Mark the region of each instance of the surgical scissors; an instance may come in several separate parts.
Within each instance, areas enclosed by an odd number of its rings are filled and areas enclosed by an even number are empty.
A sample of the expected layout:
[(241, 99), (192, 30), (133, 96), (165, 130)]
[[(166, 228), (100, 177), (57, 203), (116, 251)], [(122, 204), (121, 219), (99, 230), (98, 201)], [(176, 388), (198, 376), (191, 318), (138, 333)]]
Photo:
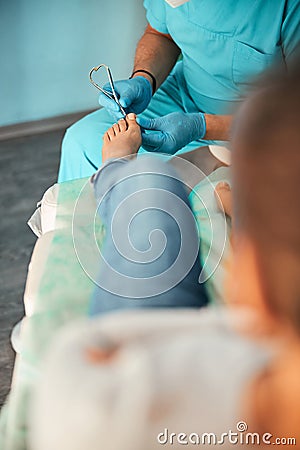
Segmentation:
[[(124, 109), (121, 105), (115, 90), (113, 78), (110, 69), (107, 65), (103, 64), (100, 64), (100, 65), (91, 69), (89, 74), (90, 82), (107, 97), (112, 100), (115, 101), (124, 117), (126, 116), (126, 113)], [(111, 92), (108, 91), (99, 86), (93, 79), (92, 76), (93, 72), (97, 72), (101, 67), (104, 67), (107, 73), (108, 78), (111, 90)]]

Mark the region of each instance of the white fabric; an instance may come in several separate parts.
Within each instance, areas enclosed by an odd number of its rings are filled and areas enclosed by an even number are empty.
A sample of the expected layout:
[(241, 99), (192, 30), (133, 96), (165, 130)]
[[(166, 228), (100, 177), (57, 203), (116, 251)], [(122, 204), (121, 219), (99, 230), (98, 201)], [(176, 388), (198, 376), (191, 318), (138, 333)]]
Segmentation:
[(188, 2), (190, 0), (165, 0), (168, 4), (174, 8), (178, 7)]
[(41, 219), (42, 233), (44, 234), (55, 229), (55, 222), (58, 200), (59, 184), (55, 184), (47, 190), (43, 197), (41, 205)]
[(29, 226), (35, 234), (39, 237), (44, 234), (55, 229), (56, 211), (57, 213), (58, 200), (59, 184), (54, 184), (45, 192), (41, 201), (37, 204), (37, 208), (29, 220), (28, 223)]
[(220, 161), (229, 166), (230, 164), (231, 166), (231, 153), (229, 149), (223, 146), (213, 145), (209, 145), (210, 152)]
[[(269, 351), (237, 335), (231, 328), (232, 320), (242, 322), (244, 315), (232, 318), (225, 310), (213, 309), (200, 311), (184, 310), (148, 310), (115, 313), (99, 319), (88, 320), (73, 325), (57, 337), (46, 359), (43, 372), (35, 394), (31, 418), (31, 450), (56, 450), (60, 448), (66, 450), (117, 450), (151, 450), (163, 447), (157, 441), (157, 436), (167, 427), (170, 433), (198, 433), (213, 432), (220, 436), (223, 432), (236, 431), (236, 424), (245, 418), (241, 415), (241, 399), (249, 383), (268, 362), (270, 355)], [(102, 363), (90, 363), (85, 355), (88, 348), (117, 349), (109, 361)], [(178, 450), (183, 446), (175, 441), (171, 448)]]
[(25, 316), (31, 316), (34, 310), (35, 301), (39, 293), (41, 280), (44, 274), (45, 267), (51, 246), (54, 232), (48, 232), (39, 239), (37, 241), (33, 251), (30, 263), (28, 268), (28, 272), (25, 289), (24, 296)]
[(34, 311), (35, 300), (38, 294), (41, 280), (43, 275), (50, 248), (52, 242), (53, 234), (49, 232), (38, 239), (34, 248), (28, 268), (28, 271), (24, 296), (25, 317), (18, 322), (14, 327), (11, 334), (11, 344), (13, 349), (16, 353), (20, 353), (22, 349), (22, 341), (21, 336), (22, 332), (22, 328), (26, 321), (26, 317), (30, 317)]

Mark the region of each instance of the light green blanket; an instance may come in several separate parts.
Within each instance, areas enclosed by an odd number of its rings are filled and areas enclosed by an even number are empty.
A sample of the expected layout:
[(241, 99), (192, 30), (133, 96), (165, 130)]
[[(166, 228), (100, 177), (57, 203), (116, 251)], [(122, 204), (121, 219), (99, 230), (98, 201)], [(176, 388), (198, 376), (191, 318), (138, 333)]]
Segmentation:
[[(37, 246), (47, 248), (48, 254), (45, 260), (45, 264), (41, 269), (38, 255), (39, 247), (31, 264), (31, 272), (42, 271), (35, 297), (29, 309), (30, 313), (23, 321), (21, 332), (22, 350), (16, 358), (12, 388), (6, 404), (2, 409), (0, 417), (0, 450), (25, 450), (28, 427), (28, 413), (32, 391), (39, 375), (39, 366), (51, 340), (59, 328), (73, 319), (86, 315), (90, 296), (94, 287), (92, 279), (97, 270), (97, 245), (101, 246), (104, 235), (104, 230), (95, 212), (94, 198), (87, 178), (70, 182), (62, 183), (59, 187), (58, 204), (55, 231), (47, 233), (39, 239)], [(229, 229), (224, 228), (224, 217), (217, 208), (212, 190), (218, 181), (228, 180), (228, 169), (219, 169), (210, 176), (210, 180), (204, 180), (195, 188), (190, 197), (199, 228), (203, 261), (207, 260), (207, 273), (215, 273), (206, 283), (211, 298), (216, 302), (222, 301), (223, 290), (224, 264), (218, 264), (220, 257), (222, 262), (228, 258), (229, 247), (227, 237)]]

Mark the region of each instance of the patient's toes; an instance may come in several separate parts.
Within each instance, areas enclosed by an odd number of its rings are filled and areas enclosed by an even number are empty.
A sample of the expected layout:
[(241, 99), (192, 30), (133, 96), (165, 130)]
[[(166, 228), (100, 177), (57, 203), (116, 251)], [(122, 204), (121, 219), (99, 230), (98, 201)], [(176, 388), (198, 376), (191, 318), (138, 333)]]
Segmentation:
[(127, 129), (127, 121), (126, 123), (125, 119), (120, 119), (118, 122), (119, 128), (121, 132), (125, 132)]
[(128, 125), (129, 130), (131, 128), (136, 128), (138, 127), (139, 129), (139, 126), (136, 121), (136, 115), (133, 113), (131, 113), (126, 116), (126, 120)]
[(131, 113), (125, 119), (121, 119), (119, 122), (115, 124), (107, 131), (108, 139), (103, 141), (102, 152), (102, 161), (104, 162), (110, 158), (119, 158), (131, 155), (135, 155), (138, 151), (140, 147), (142, 142), (140, 126), (136, 123), (136, 115)]
[(113, 129), (116, 136), (120, 133), (120, 129), (118, 123), (116, 123), (113, 125)]
[(131, 113), (126, 116), (126, 121), (128, 125), (128, 133), (131, 137), (132, 140), (133, 138), (133, 148), (135, 148), (135, 152), (137, 152), (142, 142), (141, 131), (140, 127), (136, 121), (136, 115), (132, 113)]
[(110, 140), (113, 140), (115, 137), (115, 133), (113, 127), (112, 127), (108, 129), (107, 132), (108, 135)]
[(105, 144), (109, 143), (110, 139), (107, 131), (103, 136), (103, 140), (104, 144)]

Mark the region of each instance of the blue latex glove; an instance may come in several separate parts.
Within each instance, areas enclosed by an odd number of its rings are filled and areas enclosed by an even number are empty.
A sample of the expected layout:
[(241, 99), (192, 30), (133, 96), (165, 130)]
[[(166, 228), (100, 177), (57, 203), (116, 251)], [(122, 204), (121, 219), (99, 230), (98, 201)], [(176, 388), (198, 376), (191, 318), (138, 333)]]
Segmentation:
[[(142, 76), (137, 76), (131, 79), (117, 81), (114, 83), (116, 92), (117, 94), (121, 105), (125, 110), (127, 114), (131, 112), (138, 114), (142, 112), (147, 108), (152, 96), (152, 87), (149, 80)], [(118, 120), (123, 116), (116, 102), (108, 98), (101, 92), (99, 96), (99, 103), (112, 115), (115, 120)], [(106, 91), (111, 92), (110, 84), (108, 83), (103, 86)]]
[(154, 132), (146, 133), (142, 131), (142, 144), (146, 151), (173, 154), (194, 140), (201, 139), (206, 135), (206, 123), (204, 113), (193, 113), (175, 112), (159, 118), (152, 119), (138, 118), (137, 121), (142, 128), (146, 130), (154, 130)]

